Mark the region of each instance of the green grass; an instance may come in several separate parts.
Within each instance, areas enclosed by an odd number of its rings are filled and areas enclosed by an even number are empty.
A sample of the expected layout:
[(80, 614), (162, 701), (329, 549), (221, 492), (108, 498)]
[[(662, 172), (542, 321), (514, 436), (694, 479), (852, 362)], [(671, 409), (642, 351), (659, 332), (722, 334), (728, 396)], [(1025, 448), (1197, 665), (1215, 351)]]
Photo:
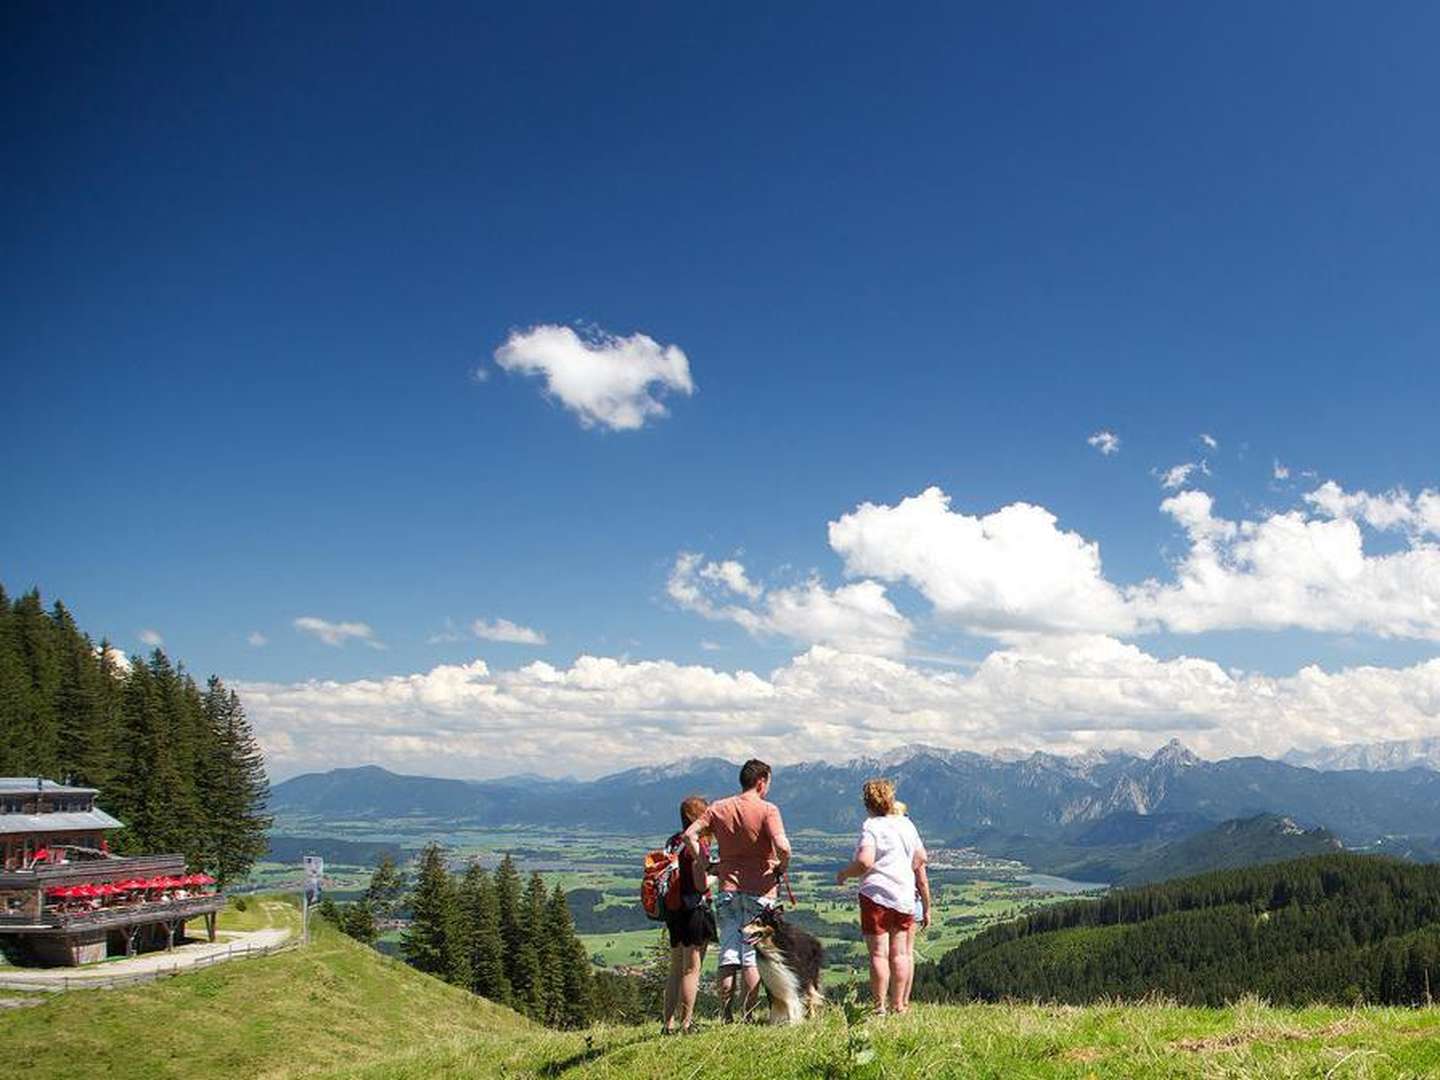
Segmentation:
[[(317, 920), (312, 923), (312, 946), (266, 958), (237, 961), (127, 990), (60, 993), (39, 1007), (0, 1012), (0, 1061), (12, 1062), (28, 1080), (96, 1075), (112, 1080), (241, 1076), (253, 1080), (351, 1068), (427, 1042), (510, 1039), (531, 1029), (530, 1024), (515, 1014), (432, 979), (357, 944)], [(281, 905), (267, 913), (271, 919), (287, 918)], [(267, 917), (263, 907), (255, 920)]]
[[(309, 949), (234, 963), (125, 991), (77, 991), (54, 996), (38, 1007), (0, 1011), (0, 1058), (27, 1080), (58, 1080), (93, 1074), (112, 1080), (194, 1077), (258, 1080), (294, 1076), (407, 1080), (452, 1077), (646, 1078), (656, 1076), (736, 1078), (841, 1077), (1073, 1078), (1106, 1077), (1225, 1078), (1396, 1078), (1440, 1075), (1440, 1009), (1272, 1009), (1252, 1001), (1224, 1009), (1193, 1009), (1156, 1004), (1049, 1007), (1030, 1005), (919, 1006), (909, 1016), (865, 1022), (876, 1059), (865, 1065), (852, 1059), (843, 1009), (831, 1006), (816, 1022), (788, 1029), (706, 1024), (692, 1038), (660, 1039), (651, 1028), (598, 1027), (587, 1032), (555, 1033), (389, 960), (317, 923)], [(294, 908), (274, 902), (224, 917), (227, 924), (251, 929), (295, 920)]]
[(515, 1040), (478, 1039), (404, 1051), (390, 1059), (332, 1074), (378, 1080), (515, 1075), (614, 1078), (669, 1076), (746, 1080), (794, 1077), (975, 1078), (1205, 1077), (1262, 1080), (1294, 1078), (1388, 1078), (1434, 1076), (1440, 1068), (1440, 1010), (1272, 1010), (1251, 1002), (1223, 1010), (1195, 1010), (1156, 1005), (1073, 1008), (1026, 1006), (917, 1007), (910, 1016), (868, 1022), (876, 1059), (857, 1066), (847, 1052), (847, 1030), (838, 1007), (818, 1022), (792, 1029), (710, 1027), (687, 1039), (663, 1039), (646, 1029), (597, 1029), (587, 1035), (537, 1033)]

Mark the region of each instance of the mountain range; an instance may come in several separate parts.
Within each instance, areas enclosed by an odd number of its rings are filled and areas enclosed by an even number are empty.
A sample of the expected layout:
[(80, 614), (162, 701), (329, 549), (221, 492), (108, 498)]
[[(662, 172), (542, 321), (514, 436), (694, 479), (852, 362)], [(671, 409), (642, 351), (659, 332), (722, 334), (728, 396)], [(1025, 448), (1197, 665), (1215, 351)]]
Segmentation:
[(1440, 770), (1440, 737), (1350, 744), (1307, 751), (1291, 750), (1281, 759), (1288, 763), (1321, 770), (1341, 770), (1356, 769), (1372, 771), (1392, 771), (1417, 767)]
[[(1326, 771), (1255, 756), (1205, 761), (1174, 740), (1149, 757), (1099, 750), (1074, 757), (1037, 753), (1015, 759), (916, 745), (879, 758), (861, 758), (842, 763), (813, 762), (777, 768), (771, 798), (781, 806), (789, 829), (843, 833), (857, 828), (864, 814), (858, 796), (864, 779), (881, 773), (894, 779), (911, 814), (933, 845), (966, 846), (1024, 861), (1035, 868), (1095, 880), (1113, 880), (1134, 869), (1136, 850), (1151, 851), (1235, 819), (1281, 814), (1302, 829), (1322, 828), (1347, 847), (1430, 852), (1440, 836), (1440, 772), (1420, 768), (1383, 772), (1348, 769)], [(674, 828), (679, 800), (690, 794), (724, 795), (736, 789), (737, 764), (718, 758), (696, 758), (584, 780), (525, 777), (472, 781), (399, 775), (373, 766), (302, 775), (274, 786), (270, 808), (288, 822), (412, 819), (461, 826), (531, 825), (657, 835)]]

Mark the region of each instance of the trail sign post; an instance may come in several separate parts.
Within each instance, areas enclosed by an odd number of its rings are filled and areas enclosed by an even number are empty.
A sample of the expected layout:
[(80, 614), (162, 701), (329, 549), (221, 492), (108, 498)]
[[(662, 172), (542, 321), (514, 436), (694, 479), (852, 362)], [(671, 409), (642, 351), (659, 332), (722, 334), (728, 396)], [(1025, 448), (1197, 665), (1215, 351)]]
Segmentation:
[(304, 879), (302, 897), (302, 942), (308, 945), (308, 908), (319, 899), (321, 894), (324, 869), (324, 859), (319, 856), (303, 856), (302, 861), (304, 872)]

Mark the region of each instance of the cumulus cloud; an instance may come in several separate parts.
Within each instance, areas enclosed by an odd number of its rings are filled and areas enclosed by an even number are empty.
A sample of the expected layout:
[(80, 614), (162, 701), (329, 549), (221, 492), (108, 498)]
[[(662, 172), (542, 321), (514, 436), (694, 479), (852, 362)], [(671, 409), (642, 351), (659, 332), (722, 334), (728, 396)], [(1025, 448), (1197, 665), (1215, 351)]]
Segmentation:
[(1121, 442), (1120, 438), (1111, 431), (1101, 429), (1087, 438), (1087, 444), (1096, 449), (1104, 456), (1111, 456), (1119, 451)]
[(1127, 597), (1139, 618), (1180, 633), (1242, 628), (1274, 630), (1292, 628), (1338, 633), (1361, 632), (1386, 637), (1440, 640), (1440, 548), (1418, 542), (1401, 551), (1382, 555), (1367, 555), (1359, 519), (1368, 514), (1392, 527), (1399, 523), (1393, 500), (1348, 500), (1341, 491), (1322, 486), (1312, 500), (1334, 516), (1313, 518), (1301, 510), (1274, 513), (1258, 520), (1231, 521), (1216, 516), (1210, 495), (1183, 491), (1160, 505), (1186, 531), (1191, 548), (1176, 565), (1174, 582), (1149, 582), (1128, 591)]
[(861, 581), (830, 590), (814, 576), (799, 585), (766, 589), (751, 581), (742, 565), (732, 560), (720, 563), (708, 561), (699, 553), (683, 552), (678, 555), (667, 582), (667, 594), (679, 606), (713, 620), (734, 622), (756, 637), (780, 636), (803, 643), (821, 643), (878, 655), (895, 655), (902, 652), (913, 627), (887, 597), (884, 587), (873, 581)]
[(1273, 479), (1280, 481), (1287, 480), (1290, 476), (1290, 472), (1289, 468), (1282, 464), (1277, 458), (1273, 460), (1272, 473)]
[(375, 680), (238, 684), (275, 774), (379, 760), (405, 770), (479, 777), (527, 770), (587, 775), (694, 753), (695, 744), (737, 759), (756, 754), (780, 762), (884, 752), (904, 742), (921, 741), (977, 749), (1079, 751), (1102, 745), (1147, 752), (1176, 735), (1204, 754), (1269, 753), (1342, 741), (1369, 725), (1401, 738), (1440, 734), (1440, 659), (1402, 669), (1362, 667), (1330, 672), (1310, 666), (1284, 678), (1226, 671), (1207, 659), (1159, 659), (1130, 644), (1095, 634), (1040, 638), (993, 652), (971, 673), (925, 671), (890, 658), (812, 647), (765, 676), (655, 660), (631, 661), (583, 655), (567, 668), (537, 663), (498, 672), (479, 661)]
[(661, 345), (642, 332), (625, 337), (599, 332), (584, 338), (568, 326), (542, 325), (515, 332), (494, 352), (495, 363), (505, 371), (544, 378), (546, 394), (576, 414), (584, 428), (599, 426), (613, 430), (634, 430), (668, 413), (660, 398), (670, 392), (689, 396), (696, 391), (686, 355), (677, 345)]
[(102, 646), (95, 646), (94, 651), (96, 657), (110, 665), (110, 670), (118, 676), (128, 671), (131, 665), (131, 658), (123, 651), (107, 643)]
[(1119, 590), (1103, 577), (1099, 546), (1074, 532), (1059, 529), (1056, 517), (1043, 507), (1018, 502), (981, 517), (951, 510), (949, 496), (935, 486), (891, 506), (866, 503), (829, 524), (829, 546), (842, 557), (847, 574), (892, 582), (904, 581), (916, 588), (941, 614), (973, 632), (995, 636), (1034, 632), (1127, 632), (1135, 621)]
[(250, 632), (247, 636), (247, 641), (250, 646), (258, 648), (268, 645), (269, 640), (267, 636), (258, 630)]
[(373, 630), (368, 624), (361, 622), (333, 622), (314, 616), (304, 616), (295, 619), (293, 625), (296, 630), (312, 636), (330, 646), (342, 647), (350, 640), (359, 641), (372, 648), (381, 649), (386, 647), (375, 638)]
[(164, 643), (163, 638), (159, 632), (150, 628), (140, 629), (137, 635), (138, 640), (143, 644), (149, 647), (156, 648), (163, 646)]
[(1197, 468), (1197, 463), (1184, 463), (1172, 467), (1159, 475), (1162, 487), (1168, 490), (1178, 489), (1184, 486)]
[(1201, 433), (1198, 438), (1206, 448), (1213, 451), (1218, 448), (1219, 444), (1217, 439), (1210, 434), (1206, 433)]
[(1328, 481), (1303, 497), (1306, 502), (1328, 517), (1336, 519), (1358, 520), (1377, 530), (1399, 530), (1422, 536), (1426, 534), (1440, 536), (1440, 491), (1428, 489), (1413, 497), (1402, 487), (1378, 495), (1363, 491), (1348, 493), (1333, 481)]
[(547, 643), (544, 634), (531, 628), (519, 625), (507, 619), (498, 618), (488, 622), (483, 619), (478, 619), (473, 622), (471, 628), (473, 633), (481, 639), (496, 642), (539, 646)]

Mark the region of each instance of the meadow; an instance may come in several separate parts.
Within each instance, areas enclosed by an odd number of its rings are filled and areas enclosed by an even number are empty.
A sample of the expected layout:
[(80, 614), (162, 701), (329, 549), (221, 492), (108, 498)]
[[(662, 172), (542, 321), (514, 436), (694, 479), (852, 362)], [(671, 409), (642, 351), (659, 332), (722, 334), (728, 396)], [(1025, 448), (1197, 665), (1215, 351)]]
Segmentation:
[[(623, 970), (644, 967), (663, 938), (663, 929), (645, 918), (638, 904), (639, 870), (645, 851), (664, 839), (611, 833), (588, 833), (528, 827), (468, 830), (424, 819), (394, 819), (387, 821), (336, 821), (289, 817), (276, 822), (277, 833), (393, 845), (413, 851), (432, 839), (446, 845), (457, 868), (472, 857), (493, 868), (507, 852), (515, 859), (523, 876), (538, 871), (550, 886), (560, 884), (571, 894), (577, 929), (596, 966)], [(1028, 874), (1024, 864), (982, 856), (972, 851), (935, 849), (931, 877), (936, 906), (933, 925), (916, 939), (918, 957), (930, 961), (980, 930), (1032, 908), (1075, 895), (1078, 883)], [(862, 977), (865, 966), (864, 948), (858, 932), (854, 885), (835, 887), (832, 873), (849, 858), (854, 837), (802, 831), (793, 837), (795, 856), (791, 876), (797, 916), (827, 947), (826, 986), (840, 985)], [(351, 863), (326, 863), (327, 894), (338, 900), (359, 898), (368, 882), (371, 866)], [(253, 871), (246, 887), (257, 890), (299, 887), (299, 866), (262, 861)], [(401, 930), (383, 931), (379, 946), (388, 953), (398, 949)]]
[[(242, 961), (132, 989), (58, 994), (37, 1007), (0, 1011), (0, 1057), (30, 1080), (67, 1080), (81, 1071), (118, 1080), (321, 1077), (397, 1080), (456, 1077), (632, 1078), (664, 1075), (751, 1079), (762, 1061), (764, 1077), (1096, 1078), (1109, 1076), (1257, 1080), (1273, 1078), (1392, 1078), (1432, 1076), (1440, 1072), (1440, 1009), (1340, 1008), (1275, 1009), (1250, 999), (1219, 1009), (1181, 1008), (1159, 1002), (1071, 1007), (1035, 1005), (917, 1006), (908, 1017), (863, 1020), (831, 1005), (817, 1022), (793, 1029), (705, 1024), (692, 1037), (660, 1038), (652, 1027), (598, 1027), (582, 1032), (553, 1032), (375, 953), (318, 921), (309, 947), (262, 959)], [(270, 907), (292, 923), (297, 914)], [(230, 926), (255, 920), (226, 916)]]

